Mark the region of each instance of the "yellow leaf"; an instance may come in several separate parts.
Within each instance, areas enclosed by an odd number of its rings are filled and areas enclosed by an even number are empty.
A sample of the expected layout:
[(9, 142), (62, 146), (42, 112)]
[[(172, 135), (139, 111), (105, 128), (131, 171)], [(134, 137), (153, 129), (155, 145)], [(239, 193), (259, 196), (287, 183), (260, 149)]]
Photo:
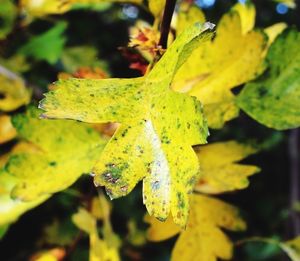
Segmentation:
[(70, 10), (70, 9), (72, 5), (72, 0), (21, 0), (21, 6), (24, 10), (24, 11), (32, 16), (38, 16), (36, 17), (52, 14), (60, 14)]
[[(17, 200), (13, 200), (10, 195), (12, 189), (18, 184), (19, 180), (15, 177), (10, 175), (2, 170), (0, 173), (0, 226), (9, 224), (17, 220), (22, 214), (40, 204), (46, 200), (50, 196), (44, 196), (40, 197), (33, 201), (29, 202), (24, 202)], [(26, 143), (20, 143), (13, 148), (12, 152), (0, 158), (1, 167), (7, 162), (9, 156), (13, 155), (17, 155), (22, 152), (34, 151), (34, 147), (30, 144)], [(1, 159), (3, 159), (3, 162), (1, 162)]]
[[(98, 233), (97, 226), (96, 217), (94, 216), (86, 210), (81, 207), (78, 212), (71, 217), (73, 221), (77, 227), (89, 234), (90, 240), (90, 248), (89, 261), (104, 261), (108, 260), (115, 261), (121, 260), (120, 259), (117, 246), (114, 246), (113, 244), (107, 236), (111, 237), (114, 236), (112, 229), (108, 232), (111, 234), (103, 233), (103, 239), (99, 238)], [(110, 224), (108, 219), (104, 221), (104, 227)]]
[(34, 255), (30, 258), (30, 261), (59, 261), (63, 260), (66, 254), (66, 253), (65, 249), (61, 248), (53, 248), (55, 249), (51, 249), (43, 251)]
[(273, 25), (266, 28), (265, 28), (264, 32), (267, 34), (268, 38), (268, 46), (269, 46), (273, 43), (276, 38), (287, 26), (287, 24), (282, 22), (281, 23), (277, 23)]
[(157, 218), (166, 219), (171, 211), (176, 223), (185, 226), (188, 214), (188, 193), (192, 191), (198, 172), (198, 160), (193, 150), (192, 145), (205, 143), (208, 132), (203, 116), (200, 102), (186, 94), (175, 93), (169, 87), (175, 73), (198, 45), (210, 39), (211, 24), (196, 24), (179, 35), (149, 74), (139, 78), (127, 79), (105, 79), (101, 80), (73, 79), (62, 80), (57, 83), (57, 89), (46, 94), (46, 98), (39, 105), (46, 111), (43, 115), (50, 118), (68, 118), (92, 123), (111, 122), (117, 122), (122, 123), (105, 148), (99, 160), (94, 167), (95, 183), (104, 186), (111, 198), (115, 198), (126, 195), (135, 187), (136, 183), (143, 179), (143, 188), (144, 202), (149, 213)]
[(185, 2), (182, 2), (180, 5), (176, 22), (176, 33), (178, 34), (182, 33), (185, 29), (197, 22), (203, 23), (206, 21), (205, 16), (201, 9), (195, 5), (192, 5)]
[(200, 147), (196, 149), (200, 164), (200, 171), (201, 175), (200, 179), (196, 185), (195, 190), (200, 192), (212, 194), (226, 192), (247, 187), (249, 183), (247, 177), (259, 171), (258, 167), (250, 165), (244, 165), (237, 163), (235, 163), (256, 152), (256, 149), (248, 145), (240, 144), (234, 141), (227, 141), (229, 142), (212, 143), (208, 145)]
[(23, 81), (20, 77), (9, 71), (5, 68), (1, 66), (0, 67), (0, 94), (4, 97), (0, 99), (0, 110), (5, 111), (11, 111), (16, 109), (23, 105), (27, 105), (30, 101), (31, 93), (28, 89), (27, 90)]
[(57, 192), (66, 188), (74, 182), (84, 173), (88, 173), (91, 169), (103, 148), (105, 142), (100, 137), (92, 128), (84, 124), (68, 121), (47, 121), (38, 119), (39, 111), (31, 106), (25, 115), (21, 114), (14, 116), (12, 121), (20, 137), (36, 146), (38, 150), (28, 153), (20, 153), (11, 157), (5, 167), (3, 172), (8, 174), (18, 179), (17, 183), (13, 188), (11, 193), (14, 198), (25, 201), (31, 201), (43, 195), (48, 195)]
[(0, 115), (0, 144), (12, 140), (16, 135), (16, 131), (12, 125), (10, 116), (6, 115)]
[(266, 36), (261, 32), (252, 30), (247, 32), (251, 27), (254, 19), (253, 14), (254, 7), (249, 4), (242, 6), (238, 3), (230, 12), (224, 15), (217, 26), (216, 37), (212, 41), (202, 44), (179, 70), (175, 76), (174, 80), (173, 89), (180, 92), (184, 92), (196, 97), (204, 104), (204, 112), (208, 120), (208, 125), (213, 128), (221, 128), (225, 122), (237, 116), (238, 114), (238, 109), (235, 103), (234, 95), (230, 91), (232, 88), (242, 84), (256, 77), (262, 70), (263, 53), (266, 45)]
[(91, 210), (91, 214), (98, 219), (101, 220), (105, 219), (109, 214), (111, 210), (111, 204), (106, 200), (102, 202), (101, 200), (102, 205), (101, 203), (100, 205), (99, 198), (96, 197), (92, 199)]
[(297, 4), (296, 6), (296, 0), (273, 0), (276, 2), (281, 3), (289, 7), (290, 8), (294, 8), (292, 9), (296, 8)]
[[(188, 260), (215, 261), (219, 258), (228, 260), (232, 258), (232, 243), (222, 230), (223, 229), (234, 231), (244, 230), (246, 226), (244, 222), (239, 216), (239, 211), (234, 207), (219, 200), (212, 198), (195, 194), (191, 198), (191, 211), (189, 221), (186, 230), (179, 231), (175, 225), (169, 224), (165, 225), (165, 223), (150, 217), (146, 218), (151, 225), (148, 231), (148, 239), (152, 241), (157, 241), (164, 240), (180, 232), (180, 234), (172, 251), (171, 261)], [(169, 218), (166, 222), (173, 222)]]
[(79, 4), (86, 4), (109, 3), (129, 3), (142, 4), (142, 0), (21, 0), (21, 5), (25, 12), (31, 16), (35, 17), (39, 17), (52, 14), (61, 14), (66, 12), (70, 10), (74, 5)]
[(255, 19), (256, 13), (255, 6), (251, 3), (252, 2), (247, 0), (246, 3), (237, 4), (231, 9), (238, 12), (241, 20), (241, 26), (242, 34), (244, 35), (253, 30), (255, 23)]
[(150, 12), (152, 13), (154, 17), (160, 17), (158, 16), (162, 15), (162, 13), (164, 9), (165, 3), (167, 1), (163, 0), (148, 0), (148, 4)]
[(281, 243), (280, 242), (280, 247), (284, 250), (291, 259), (293, 261), (299, 261), (300, 259), (300, 236), (297, 237), (291, 240)]

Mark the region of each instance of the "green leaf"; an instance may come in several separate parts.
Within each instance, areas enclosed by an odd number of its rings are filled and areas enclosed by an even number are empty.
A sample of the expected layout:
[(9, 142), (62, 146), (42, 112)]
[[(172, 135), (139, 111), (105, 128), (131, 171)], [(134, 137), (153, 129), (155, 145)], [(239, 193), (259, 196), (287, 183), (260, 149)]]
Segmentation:
[(30, 41), (19, 50), (20, 53), (29, 56), (33, 57), (38, 60), (45, 60), (51, 64), (55, 64), (61, 56), (66, 40), (63, 34), (67, 27), (67, 24), (64, 22), (59, 22), (52, 28), (44, 33), (37, 36), (31, 38)]
[(3, 225), (5, 226), (0, 226), (0, 241), (2, 239), (8, 230), (9, 229), (9, 225)]
[[(259, 243), (263, 243), (279, 248), (287, 254), (291, 261), (299, 261), (300, 259), (300, 236), (298, 236), (290, 240), (283, 242), (282, 242), (277, 239), (269, 238), (257, 237), (247, 238), (241, 241), (241, 243), (253, 243), (251, 242)], [(276, 253), (275, 251), (272, 252)]]
[(271, 128), (282, 130), (293, 128), (300, 126), (300, 55), (299, 50), (300, 34), (296, 29), (292, 28), (286, 30), (276, 38), (275, 42), (271, 46), (267, 55), (266, 61), (269, 66), (268, 70), (260, 77), (256, 80), (247, 84), (238, 97), (238, 104), (246, 113), (257, 121)]
[(101, 80), (75, 79), (62, 80), (57, 83), (57, 89), (46, 94), (46, 98), (39, 105), (46, 111), (43, 116), (51, 118), (68, 118), (92, 123), (111, 122), (119, 122), (121, 125), (105, 148), (98, 162), (94, 168), (96, 184), (104, 186), (112, 199), (128, 194), (135, 186), (137, 182), (143, 179), (143, 186), (144, 202), (150, 214), (161, 219), (166, 219), (171, 211), (175, 222), (183, 226), (186, 224), (188, 213), (188, 197), (187, 193), (192, 191), (199, 169), (197, 157), (192, 149), (192, 145), (205, 143), (208, 133), (207, 126), (202, 114), (202, 110), (200, 102), (186, 94), (175, 93), (169, 88), (175, 73), (185, 61), (196, 47), (211, 38), (210, 32), (211, 24), (195, 24), (182, 33), (169, 48), (151, 72), (143, 77), (130, 79), (105, 79)]
[(4, 39), (11, 31), (13, 28), (14, 24), (17, 14), (17, 9), (16, 7), (11, 0), (0, 0), (0, 22), (1, 20), (0, 29), (0, 39)]
[(39, 111), (31, 106), (25, 115), (21, 114), (14, 116), (12, 121), (20, 137), (36, 146), (36, 150), (28, 153), (22, 153), (12, 156), (6, 165), (4, 172), (18, 179), (17, 185), (13, 187), (12, 194), (13, 197), (23, 201), (29, 201), (34, 200), (43, 195), (48, 195), (62, 190), (74, 183), (81, 174), (90, 172), (92, 167), (102, 150), (105, 142), (92, 128), (87, 125), (76, 122), (66, 121), (47, 121), (38, 119)]

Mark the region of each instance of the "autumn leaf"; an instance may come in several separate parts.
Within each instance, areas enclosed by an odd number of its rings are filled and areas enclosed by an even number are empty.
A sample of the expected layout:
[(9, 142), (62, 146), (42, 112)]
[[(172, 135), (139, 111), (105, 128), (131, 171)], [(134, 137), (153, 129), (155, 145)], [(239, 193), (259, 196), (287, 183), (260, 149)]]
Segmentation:
[(235, 104), (235, 98), (230, 90), (235, 87), (244, 83), (256, 77), (262, 70), (263, 53), (266, 45), (266, 37), (261, 31), (253, 30), (255, 10), (253, 4), (237, 4), (230, 12), (224, 15), (217, 26), (215, 39), (200, 46), (187, 61), (178, 71), (174, 79), (173, 85), (173, 89), (180, 92), (188, 93), (193, 96), (197, 97), (204, 105), (204, 112), (208, 120), (208, 125), (213, 128), (221, 128), (225, 122), (238, 116), (238, 108)]
[(200, 165), (200, 170), (201, 176), (195, 187), (195, 190), (203, 193), (214, 194), (221, 193), (244, 188), (248, 186), (249, 182), (247, 178), (259, 171), (258, 167), (250, 165), (239, 164), (237, 162), (256, 152), (257, 150), (251, 146), (238, 143), (234, 141), (229, 141), (227, 142), (218, 142), (196, 148), (196, 153), (197, 153)]
[(10, 116), (6, 115), (0, 115), (0, 144), (12, 140), (16, 135), (16, 131), (12, 125)]
[[(19, 180), (18, 178), (11, 175), (6, 172), (3, 168), (0, 172), (0, 206), (1, 204), (0, 213), (0, 227), (5, 226), (17, 220), (22, 214), (31, 209), (35, 207), (45, 201), (49, 196), (44, 196), (40, 197), (33, 201), (28, 202), (24, 202), (12, 199), (10, 195), (13, 188), (18, 184)], [(0, 160), (0, 167), (2, 168), (7, 162), (10, 156), (17, 155), (21, 153), (33, 153), (37, 150), (34, 146), (28, 143), (17, 143), (14, 147), (10, 153), (8, 154), (1, 155)]]
[(165, 6), (166, 2), (166, 0), (148, 0), (148, 6), (150, 11), (153, 15), (155, 18), (156, 16), (156, 18), (161, 16)]
[(294, 8), (292, 9), (296, 8), (297, 4), (296, 6), (296, 1), (294, 0), (272, 0), (278, 3), (284, 4), (285, 5), (290, 8)]
[(270, 48), (266, 58), (266, 63), (268, 64), (268, 68), (264, 74), (256, 80), (247, 84), (238, 97), (238, 104), (246, 113), (257, 121), (271, 128), (282, 130), (293, 128), (300, 126), (300, 111), (299, 107), (300, 97), (300, 58), (299, 49), (297, 44), (300, 40), (300, 33), (295, 29), (291, 28), (286, 30), (278, 36)]
[(35, 0), (21, 0), (21, 6), (26, 14), (33, 17), (40, 17), (53, 14), (62, 14), (70, 10), (75, 6), (79, 4), (90, 4), (113, 3), (127, 3), (142, 4), (142, 0), (39, 0), (38, 2)]
[(62, 190), (68, 187), (74, 182), (84, 173), (88, 173), (99, 156), (105, 143), (92, 128), (86, 125), (75, 122), (65, 121), (46, 121), (37, 118), (40, 112), (32, 107), (30, 107), (25, 115), (21, 114), (14, 116), (12, 120), (14, 125), (17, 130), (19, 137), (35, 145), (39, 149), (30, 153), (21, 153), (11, 157), (2, 172), (10, 175), (19, 180), (13, 188), (11, 193), (12, 197), (24, 201), (31, 201), (44, 195), (48, 195)]
[[(277, 37), (281, 33), (286, 29), (287, 25), (288, 24), (284, 23), (280, 22), (282, 23), (277, 23), (264, 29), (264, 32), (267, 34), (268, 38), (268, 46), (270, 46), (274, 41)], [(268, 51), (267, 49), (266, 51)]]
[(295, 238), (285, 242), (281, 243), (280, 246), (287, 254), (291, 259), (292, 261), (296, 261), (300, 260), (300, 236), (299, 236)]
[(110, 213), (108, 207), (107, 209), (108, 204), (104, 197), (101, 195), (99, 199), (102, 203), (101, 208), (101, 212), (106, 214), (103, 218), (103, 237), (101, 238), (99, 237), (97, 227), (97, 218), (93, 214), (82, 208), (78, 209), (80, 210), (71, 217), (73, 221), (76, 226), (88, 234), (89, 234), (90, 243), (89, 260), (92, 261), (103, 261), (107, 260), (116, 261), (120, 260), (118, 252), (118, 241), (117, 237), (112, 230), (110, 224), (109, 217)]
[(232, 243), (222, 230), (223, 229), (234, 231), (244, 230), (246, 225), (239, 215), (239, 211), (234, 207), (219, 200), (210, 197), (194, 194), (191, 198), (191, 211), (189, 221), (186, 230), (180, 231), (179, 227), (174, 224), (170, 218), (165, 222), (161, 222), (149, 216), (146, 217), (146, 222), (150, 224), (150, 228), (148, 230), (148, 239), (152, 241), (161, 241), (169, 238), (179, 233), (179, 236), (172, 251), (171, 261), (184, 260), (216, 261), (218, 258), (228, 260), (232, 258)]
[(29, 103), (31, 96), (31, 92), (30, 90), (26, 88), (24, 81), (19, 76), (8, 70), (0, 65), (0, 83), (1, 81), (0, 90), (0, 95), (2, 96), (0, 99), (0, 110), (5, 111), (11, 111), (16, 109), (23, 105), (25, 105)]
[(182, 33), (185, 29), (197, 22), (199, 22), (203, 23), (206, 21), (204, 13), (202, 11), (197, 5), (188, 3), (183, 1), (179, 6), (179, 9), (177, 14), (177, 18), (175, 21), (176, 33), (178, 34)]
[(107, 79), (99, 80), (71, 79), (57, 82), (57, 89), (46, 94), (46, 98), (39, 105), (46, 111), (42, 116), (50, 118), (68, 118), (92, 123), (111, 122), (118, 122), (122, 124), (107, 145), (93, 170), (96, 175), (95, 183), (104, 187), (112, 199), (128, 194), (135, 186), (137, 182), (143, 179), (143, 188), (144, 202), (149, 213), (160, 219), (167, 219), (171, 210), (175, 223), (185, 226), (188, 214), (188, 197), (187, 193), (192, 191), (198, 172), (198, 160), (191, 146), (197, 144), (205, 143), (208, 132), (206, 124), (203, 118), (200, 102), (193, 97), (183, 94), (176, 93), (169, 89), (174, 74), (198, 45), (208, 40), (211, 36), (210, 29), (212, 24), (195, 24), (179, 36), (160, 60), (154, 67), (151, 72), (143, 77), (130, 79)]

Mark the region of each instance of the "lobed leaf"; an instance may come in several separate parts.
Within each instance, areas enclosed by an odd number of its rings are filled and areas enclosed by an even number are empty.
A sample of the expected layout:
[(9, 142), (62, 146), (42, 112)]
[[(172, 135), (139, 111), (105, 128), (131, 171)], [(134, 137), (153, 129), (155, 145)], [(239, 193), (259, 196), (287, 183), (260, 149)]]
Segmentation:
[(172, 88), (177, 91), (187, 93), (194, 96), (204, 104), (204, 112), (208, 120), (208, 125), (213, 128), (221, 128), (225, 122), (238, 116), (238, 108), (235, 104), (235, 98), (230, 90), (235, 87), (244, 83), (256, 77), (262, 70), (263, 53), (266, 46), (266, 37), (262, 32), (251, 30), (254, 24), (255, 10), (253, 4), (237, 4), (231, 11), (223, 16), (218, 25), (216, 31), (216, 36), (211, 42), (207, 42), (199, 47), (176, 74)]
[(281, 34), (280, 34), (271, 46), (267, 55), (266, 60), (269, 69), (260, 77), (256, 80), (247, 84), (238, 97), (238, 104), (246, 113), (257, 121), (271, 128), (282, 130), (294, 128), (300, 126), (300, 110), (299, 106), (300, 98), (300, 57), (298, 45), (300, 41), (300, 33), (295, 29), (287, 29)]
[(150, 214), (161, 219), (167, 219), (171, 210), (175, 223), (185, 226), (188, 214), (188, 197), (187, 193), (192, 191), (198, 172), (198, 160), (193, 150), (192, 145), (205, 143), (208, 132), (206, 124), (202, 114), (201, 104), (194, 97), (173, 92), (169, 87), (175, 73), (186, 60), (195, 48), (209, 39), (213, 35), (209, 32), (212, 26), (208, 24), (203, 25), (195, 24), (184, 32), (176, 39), (151, 72), (143, 77), (130, 79), (106, 79), (100, 80), (78, 79), (70, 79), (58, 82), (55, 90), (46, 94), (46, 98), (39, 105), (46, 111), (43, 115), (49, 118), (68, 118), (92, 123), (111, 122), (119, 122), (121, 125), (105, 148), (93, 171), (96, 175), (95, 183), (104, 187), (112, 199), (128, 194), (135, 186), (137, 182), (143, 179), (143, 188), (144, 202)]
[(232, 243), (222, 230), (223, 228), (234, 231), (245, 230), (245, 223), (239, 216), (238, 210), (234, 207), (219, 200), (201, 195), (194, 194), (191, 198), (191, 211), (189, 221), (186, 230), (180, 231), (177, 226), (172, 225), (172, 220), (168, 219), (166, 224), (148, 216), (146, 220), (150, 225), (148, 232), (148, 239), (152, 241), (161, 241), (180, 233), (179, 238), (178, 238), (172, 251), (171, 261), (184, 260), (216, 261), (219, 258), (228, 260), (232, 258)]
[(197, 153), (200, 165), (200, 170), (201, 176), (195, 187), (195, 190), (203, 193), (216, 194), (244, 188), (248, 186), (249, 182), (247, 178), (260, 170), (258, 167), (250, 165), (244, 165), (237, 163), (239, 161), (256, 152), (256, 149), (249, 145), (240, 144), (234, 141), (230, 141), (226, 142), (222, 142), (214, 143), (196, 148), (196, 153)]
[(16, 135), (16, 131), (12, 125), (10, 116), (6, 115), (0, 115), (0, 144), (4, 143), (13, 139)]
[(19, 53), (28, 56), (33, 57), (38, 60), (44, 60), (51, 64), (55, 64), (61, 56), (66, 40), (63, 34), (67, 27), (67, 24), (64, 22), (58, 22), (54, 27), (43, 33), (39, 35), (32, 37), (29, 42), (19, 49)]
[(1, 81), (0, 90), (0, 95), (4, 97), (0, 97), (0, 110), (3, 111), (11, 111), (16, 109), (23, 105), (29, 104), (31, 96), (31, 92), (28, 88), (27, 90), (25, 84), (22, 78), (8, 70), (0, 65), (0, 83)]
[(40, 196), (54, 193), (62, 190), (68, 187), (74, 182), (84, 173), (90, 172), (91, 168), (100, 154), (105, 143), (92, 128), (86, 125), (75, 122), (67, 121), (46, 121), (38, 119), (39, 111), (31, 107), (25, 115), (20, 114), (13, 117), (12, 121), (20, 137), (37, 146), (38, 150), (34, 153), (24, 153), (11, 157), (8, 163), (5, 167), (5, 172), (19, 179), (18, 184), (13, 188), (12, 195), (20, 200), (27, 201), (34, 200)]

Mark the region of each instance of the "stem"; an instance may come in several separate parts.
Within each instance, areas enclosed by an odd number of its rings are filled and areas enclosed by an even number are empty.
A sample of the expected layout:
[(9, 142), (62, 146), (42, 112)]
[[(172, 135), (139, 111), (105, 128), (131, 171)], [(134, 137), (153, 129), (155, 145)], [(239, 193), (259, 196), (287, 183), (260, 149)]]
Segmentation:
[(299, 129), (293, 129), (295, 130), (291, 130), (289, 137), (289, 143), (288, 150), (289, 148), (290, 166), (290, 195), (289, 202), (291, 210), (292, 237), (296, 236), (300, 234), (300, 219), (296, 212), (293, 209), (294, 205), (300, 201), (300, 190), (299, 192), (300, 181), (299, 177), (300, 171), (299, 156), (300, 158), (299, 137)]
[(176, 3), (176, 0), (166, 0), (166, 2), (161, 25), (160, 29), (161, 33), (159, 44), (163, 49), (165, 49), (167, 48), (167, 44), (168, 36), (170, 29), (170, 25), (175, 7)]

